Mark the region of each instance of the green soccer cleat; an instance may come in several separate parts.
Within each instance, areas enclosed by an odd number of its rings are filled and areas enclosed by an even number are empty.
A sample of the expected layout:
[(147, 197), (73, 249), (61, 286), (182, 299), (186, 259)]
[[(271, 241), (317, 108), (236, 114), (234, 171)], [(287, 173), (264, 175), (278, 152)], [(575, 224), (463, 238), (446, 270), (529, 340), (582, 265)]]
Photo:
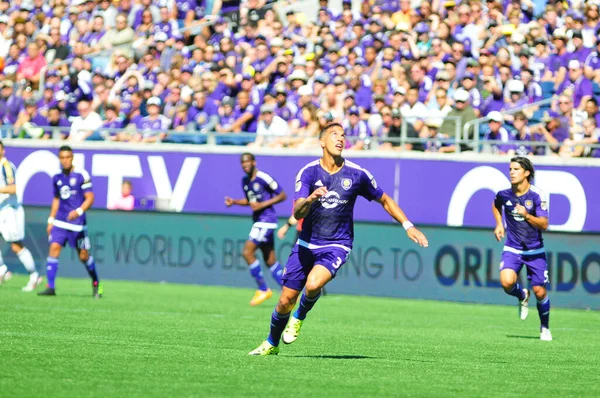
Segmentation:
[(287, 325), (285, 330), (282, 336), (282, 341), (286, 344), (290, 344), (294, 342), (298, 337), (303, 321), (296, 318), (292, 315), (290, 320)]
[(259, 347), (249, 353), (249, 355), (254, 356), (258, 356), (277, 355), (279, 352), (279, 347), (274, 346), (267, 341), (265, 340)]
[(93, 284), (93, 297), (97, 299), (101, 298), (103, 294), (103, 287), (101, 283), (99, 281), (97, 285)]

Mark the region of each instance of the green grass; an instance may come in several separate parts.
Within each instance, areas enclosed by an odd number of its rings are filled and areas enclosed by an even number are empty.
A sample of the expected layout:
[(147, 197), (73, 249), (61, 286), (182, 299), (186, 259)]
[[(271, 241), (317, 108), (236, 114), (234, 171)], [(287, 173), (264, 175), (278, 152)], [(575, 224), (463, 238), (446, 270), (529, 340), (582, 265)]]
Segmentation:
[(537, 311), (533, 308), (526, 323), (517, 319), (516, 306), (498, 306), (331, 295), (323, 297), (309, 316), (295, 345), (284, 346), (277, 357), (250, 357), (246, 354), (265, 339), (275, 298), (258, 308), (248, 306), (251, 290), (202, 286), (105, 281), (105, 298), (93, 301), (89, 281), (81, 279), (58, 279), (58, 297), (39, 297), (19, 291), (26, 280), (21, 276), (0, 287), (0, 397), (111, 397), (314, 396), (318, 397), (413, 396), (561, 396), (600, 396), (600, 313), (555, 308), (550, 316), (554, 342), (539, 342)]

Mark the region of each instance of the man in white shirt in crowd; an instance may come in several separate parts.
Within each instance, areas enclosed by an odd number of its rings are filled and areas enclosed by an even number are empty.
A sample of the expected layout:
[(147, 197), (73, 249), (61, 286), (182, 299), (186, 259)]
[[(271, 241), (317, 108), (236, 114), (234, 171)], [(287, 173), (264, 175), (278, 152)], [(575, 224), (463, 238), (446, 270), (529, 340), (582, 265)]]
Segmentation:
[(92, 111), (90, 102), (85, 100), (79, 102), (78, 106), (77, 106), (80, 116), (74, 118), (72, 122), (70, 133), (68, 139), (72, 141), (83, 141), (92, 136), (96, 131), (102, 127), (103, 123), (102, 119), (98, 113)]
[(257, 127), (256, 140), (247, 146), (258, 147), (264, 146), (269, 147), (286, 147), (291, 141), (290, 129), (286, 121), (280, 117), (274, 114), (275, 109), (275, 105), (271, 104), (263, 104), (260, 109), (261, 116)]

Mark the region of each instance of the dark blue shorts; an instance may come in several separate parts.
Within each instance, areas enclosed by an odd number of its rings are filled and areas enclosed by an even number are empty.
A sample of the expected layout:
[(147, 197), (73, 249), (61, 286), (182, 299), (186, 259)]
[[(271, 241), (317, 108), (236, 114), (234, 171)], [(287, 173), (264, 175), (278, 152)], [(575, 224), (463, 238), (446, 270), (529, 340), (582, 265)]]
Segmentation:
[(283, 286), (287, 287), (294, 290), (301, 291), (305, 285), (309, 274), (315, 265), (321, 265), (329, 270), (334, 278), (337, 272), (347, 261), (350, 252), (340, 247), (331, 246), (315, 249), (309, 249), (296, 243), (289, 257), (282, 276)]
[(527, 255), (514, 253), (509, 251), (504, 251), (502, 254), (502, 261), (500, 269), (502, 270), (507, 269), (513, 269), (518, 275), (524, 264), (527, 272), (527, 277), (531, 282), (533, 286), (544, 286), (549, 282), (548, 273), (548, 267), (545, 252), (537, 254)]
[(84, 225), (83, 231), (72, 231), (54, 226), (53, 227), (49, 236), (49, 243), (57, 243), (63, 247), (68, 243), (72, 248), (79, 249), (90, 250), (91, 246), (89, 238), (87, 233), (87, 229)]

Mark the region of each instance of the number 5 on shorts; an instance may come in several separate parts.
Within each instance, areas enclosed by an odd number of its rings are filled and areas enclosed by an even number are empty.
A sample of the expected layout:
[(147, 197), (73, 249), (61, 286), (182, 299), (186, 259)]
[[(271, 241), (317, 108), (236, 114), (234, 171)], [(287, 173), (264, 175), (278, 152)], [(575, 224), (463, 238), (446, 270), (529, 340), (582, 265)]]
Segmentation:
[(549, 283), (549, 272), (550, 271), (546, 270), (544, 272), (544, 282), (545, 284)]

